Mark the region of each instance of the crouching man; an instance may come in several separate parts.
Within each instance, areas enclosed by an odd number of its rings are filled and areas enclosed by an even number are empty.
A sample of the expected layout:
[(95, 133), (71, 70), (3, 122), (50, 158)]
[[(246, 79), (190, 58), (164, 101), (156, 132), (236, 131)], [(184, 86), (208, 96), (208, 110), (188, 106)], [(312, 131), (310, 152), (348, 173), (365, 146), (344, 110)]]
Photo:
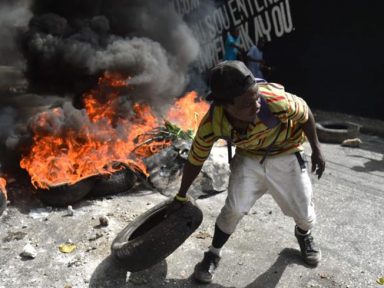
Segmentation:
[(291, 216), (296, 223), (294, 233), (298, 241), (304, 261), (311, 265), (317, 265), (321, 258), (321, 252), (316, 246), (311, 233), (316, 217), (312, 200), (312, 187), (307, 169), (303, 146), (305, 139), (309, 141), (312, 152), (311, 158), (312, 162), (311, 170), (320, 178), (325, 168), (325, 163), (316, 133), (314, 117), (304, 100), (285, 91), (283, 86), (274, 83), (258, 82), (244, 64), (239, 61), (223, 61), (211, 70), (210, 83), (211, 93), (206, 99), (213, 102), (209, 111), (202, 119), (192, 145), (187, 162), (184, 167), (181, 185), (174, 202), (176, 206), (188, 201), (187, 191), (199, 173), (216, 139), (224, 138), (236, 146), (236, 153), (230, 164), (231, 173), (229, 181), (228, 194), (225, 204), (217, 218), (212, 243), (201, 262), (196, 265), (194, 273), (195, 279), (201, 282), (208, 283), (212, 281), (215, 270), (218, 266), (221, 256), (221, 249), (234, 231), (238, 223), (264, 193), (269, 193), (277, 203), (285, 215)]

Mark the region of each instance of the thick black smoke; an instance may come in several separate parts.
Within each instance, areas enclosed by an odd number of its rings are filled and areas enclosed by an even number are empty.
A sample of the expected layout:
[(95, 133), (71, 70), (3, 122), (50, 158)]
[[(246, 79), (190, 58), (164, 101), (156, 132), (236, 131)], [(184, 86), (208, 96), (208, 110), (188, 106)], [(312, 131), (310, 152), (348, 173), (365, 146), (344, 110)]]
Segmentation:
[(154, 104), (169, 103), (170, 99), (180, 95), (187, 84), (186, 72), (189, 64), (195, 60), (199, 52), (199, 46), (188, 27), (175, 11), (171, 1), (165, 0), (156, 1), (144, 0), (99, 0), (95, 1), (85, 0), (35, 0), (32, 9), (34, 15), (29, 24), (29, 30), (26, 34), (23, 43), (23, 49), (27, 62), (26, 74), (30, 83), (32, 91), (74, 93), (78, 95), (95, 86), (97, 77), (105, 71), (119, 72), (130, 78), (129, 82), (135, 88), (130, 96)]
[[(77, 115), (80, 121), (71, 121), (72, 118), (66, 116), (56, 120), (61, 122), (58, 127), (76, 126), (87, 121), (86, 116), (71, 105), (74, 97), (80, 98), (83, 93), (96, 86), (98, 77), (106, 71), (119, 72), (125, 75), (134, 89), (126, 90), (120, 101), (120, 107), (123, 112), (129, 108), (131, 101), (141, 100), (160, 110), (183, 92), (188, 81), (187, 71), (189, 66), (196, 58), (199, 52), (199, 45), (188, 27), (174, 9), (172, 0), (54, 0), (0, 0), (0, 36), (6, 41), (0, 41), (0, 51), (4, 59), (0, 64), (15, 66), (16, 62), (25, 65), (24, 74), (29, 84), (28, 93), (14, 93), (10, 91), (0, 91), (0, 163), (8, 162), (17, 166), (20, 155), (27, 152), (31, 142), (31, 131), (27, 128), (33, 126), (34, 116), (53, 107), (59, 107), (65, 111), (64, 115)], [(16, 44), (17, 39), (21, 40)]]
[(0, 65), (22, 66), (23, 62), (21, 57), (20, 52), (17, 46), (17, 36), (24, 30), (27, 25), (31, 15), (29, 8), (30, 0), (1, 0), (0, 5)]

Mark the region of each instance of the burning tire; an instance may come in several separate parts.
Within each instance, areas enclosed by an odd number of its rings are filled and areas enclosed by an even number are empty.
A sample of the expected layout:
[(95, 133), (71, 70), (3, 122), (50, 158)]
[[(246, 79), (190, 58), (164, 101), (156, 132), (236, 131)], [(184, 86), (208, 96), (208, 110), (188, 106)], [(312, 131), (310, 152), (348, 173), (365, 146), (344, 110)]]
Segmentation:
[(0, 189), (0, 217), (5, 210), (7, 205), (7, 200), (5, 195)]
[(316, 128), (318, 137), (321, 142), (336, 143), (341, 143), (347, 139), (352, 139), (358, 137), (359, 132), (361, 127), (357, 124), (349, 122), (342, 122), (324, 121), (316, 123)]
[(202, 211), (192, 200), (165, 218), (165, 214), (169, 206), (173, 199), (171, 198), (155, 206), (138, 217), (121, 231), (114, 240), (111, 247), (112, 254), (119, 260), (120, 260), (127, 270), (133, 272), (144, 270), (154, 265), (167, 257), (174, 251), (198, 228), (202, 221), (203, 217)]
[(132, 170), (126, 167), (113, 173), (108, 175), (104, 175), (96, 176), (95, 179), (94, 185), (90, 192), (89, 196), (101, 197), (104, 196), (117, 194), (128, 190), (133, 187), (137, 180), (137, 176)]
[(55, 206), (66, 206), (77, 202), (85, 197), (91, 190), (94, 184), (94, 179), (91, 177), (82, 180), (72, 185), (65, 184), (63, 185), (52, 187), (49, 189), (39, 189), (36, 191), (38, 196), (41, 201), (48, 205)]

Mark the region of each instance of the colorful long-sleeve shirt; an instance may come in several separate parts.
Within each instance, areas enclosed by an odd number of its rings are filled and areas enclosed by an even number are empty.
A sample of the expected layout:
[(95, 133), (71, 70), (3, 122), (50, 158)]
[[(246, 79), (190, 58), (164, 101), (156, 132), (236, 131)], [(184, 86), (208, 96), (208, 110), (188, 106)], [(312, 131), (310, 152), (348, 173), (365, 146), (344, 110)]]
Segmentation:
[(308, 120), (308, 107), (305, 101), (301, 98), (285, 91), (284, 87), (275, 83), (264, 83), (259, 85), (259, 92), (266, 101), (270, 111), (281, 123), (272, 128), (268, 128), (259, 118), (255, 124), (249, 124), (246, 133), (240, 134), (231, 125), (226, 117), (222, 106), (215, 106), (212, 111), (207, 112), (200, 123), (193, 142), (191, 149), (189, 153), (188, 160), (191, 164), (201, 166), (208, 157), (215, 141), (221, 138), (229, 138), (236, 147), (236, 152), (245, 155), (257, 155), (262, 157), (268, 148), (268, 155), (272, 157), (278, 155), (288, 154), (303, 150), (302, 144), (306, 141), (306, 137), (300, 125)]

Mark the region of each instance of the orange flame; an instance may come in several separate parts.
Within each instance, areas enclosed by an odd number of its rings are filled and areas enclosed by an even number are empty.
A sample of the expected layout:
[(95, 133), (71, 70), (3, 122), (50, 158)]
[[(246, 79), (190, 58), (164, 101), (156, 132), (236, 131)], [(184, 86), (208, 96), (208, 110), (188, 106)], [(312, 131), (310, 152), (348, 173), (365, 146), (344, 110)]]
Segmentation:
[(176, 101), (176, 103), (170, 109), (167, 114), (166, 119), (177, 124), (181, 129), (186, 130), (191, 129), (195, 131), (197, 130), (197, 125), (208, 110), (210, 105), (206, 102), (198, 98), (197, 92), (193, 91), (188, 93), (183, 97)]
[(6, 184), (7, 183), (5, 179), (1, 177), (0, 178), (0, 193), (3, 193), (4, 194), (6, 199), (7, 199), (7, 195)]
[[(170, 145), (170, 140), (152, 142), (137, 149), (136, 137), (160, 126), (160, 122), (148, 105), (135, 103), (132, 108), (134, 114), (124, 118), (117, 114), (119, 89), (127, 86), (127, 81), (119, 74), (107, 73), (99, 79), (98, 87), (85, 94), (85, 111), (79, 112), (84, 118), (80, 127), (73, 128), (61, 127), (60, 123), (65, 122), (68, 112), (61, 108), (57, 108), (38, 114), (33, 124), (34, 140), (30, 153), (22, 158), (20, 166), (28, 171), (31, 177), (31, 182), (35, 187), (46, 188), (64, 184), (73, 184), (83, 179), (94, 175), (111, 173), (117, 170), (112, 163), (118, 162), (127, 164), (134, 169), (139, 169), (146, 174), (146, 168), (141, 159), (149, 156)], [(183, 129), (195, 129), (198, 122), (208, 109), (208, 103), (197, 100), (198, 96), (195, 92), (191, 92), (176, 102), (167, 115), (167, 119), (179, 125)]]

